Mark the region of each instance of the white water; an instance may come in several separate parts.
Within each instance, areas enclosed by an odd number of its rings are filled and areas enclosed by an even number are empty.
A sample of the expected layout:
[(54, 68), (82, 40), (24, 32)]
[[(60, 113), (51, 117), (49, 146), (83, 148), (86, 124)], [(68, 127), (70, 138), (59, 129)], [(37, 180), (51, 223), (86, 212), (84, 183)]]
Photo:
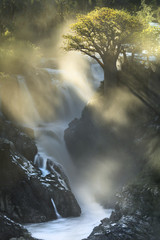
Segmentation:
[(19, 102), (19, 105), (18, 112), (21, 113), (21, 121), (24, 123), (29, 123), (27, 122), (33, 123), (39, 119), (40, 119), (39, 113), (38, 112), (36, 108), (31, 94), (27, 86), (24, 76), (20, 75), (18, 75), (17, 78), (20, 87), (20, 91), (21, 97), (20, 95), (19, 101), (22, 101), (23, 98), (23, 101), (21, 105)]
[(70, 179), (72, 189), (79, 203), (82, 210), (81, 216), (76, 218), (61, 218), (52, 199), (51, 200), (57, 215), (58, 219), (50, 222), (26, 225), (26, 228), (31, 232), (33, 237), (40, 239), (47, 240), (80, 240), (88, 236), (91, 232), (94, 226), (100, 223), (100, 220), (110, 215), (111, 210), (106, 210), (94, 201), (88, 190), (81, 184), (78, 185), (77, 180), (78, 176), (65, 145), (64, 138), (64, 131), (67, 127), (69, 122), (76, 117), (79, 117), (84, 106), (91, 97), (94, 92), (94, 89), (99, 86), (100, 81), (104, 79), (101, 71), (96, 64), (91, 66), (91, 69), (94, 75), (93, 84), (87, 92), (85, 91), (83, 82), (77, 86), (74, 81), (69, 82), (58, 80), (60, 74), (66, 74), (68, 79), (69, 74), (64, 71), (46, 68), (45, 69), (51, 76), (53, 84), (57, 84), (60, 94), (58, 95), (60, 99), (58, 99), (60, 103), (56, 121), (48, 123), (43, 123), (39, 126), (35, 128), (35, 133), (37, 140), (38, 154), (35, 160), (35, 162), (43, 159), (39, 165), (44, 177), (48, 172), (46, 166), (47, 159), (50, 159), (62, 165), (65, 170), (65, 172)]
[(56, 214), (58, 220), (59, 219), (61, 218), (61, 215), (59, 214), (54, 201), (52, 197), (51, 200), (51, 201)]
[(100, 224), (100, 220), (106, 217), (110, 217), (111, 210), (105, 210), (97, 204), (92, 202), (92, 203), (85, 208), (84, 209), (81, 215), (81, 217), (73, 218), (66, 218), (68, 219), (62, 218), (56, 220), (44, 223), (28, 225), (27, 228), (31, 233), (32, 231), (32, 236), (39, 239), (48, 240), (80, 240), (87, 237), (92, 231), (94, 227)]

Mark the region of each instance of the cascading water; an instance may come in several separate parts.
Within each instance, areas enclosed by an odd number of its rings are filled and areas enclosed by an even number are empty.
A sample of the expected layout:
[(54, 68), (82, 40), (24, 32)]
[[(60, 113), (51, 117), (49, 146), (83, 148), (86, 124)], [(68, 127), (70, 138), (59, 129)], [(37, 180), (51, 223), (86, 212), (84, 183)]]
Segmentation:
[(59, 214), (54, 201), (51, 197), (51, 201), (56, 214), (57, 218), (57, 219), (61, 218), (61, 215)]
[(48, 174), (47, 166), (47, 159), (49, 159), (56, 163), (61, 164), (65, 170), (65, 172), (70, 179), (72, 189), (74, 192), (82, 210), (82, 215), (77, 218), (69, 218), (65, 219), (60, 217), (53, 199), (51, 199), (54, 209), (59, 219), (46, 223), (26, 225), (27, 229), (32, 233), (33, 237), (45, 240), (72, 240), (70, 239), (79, 240), (85, 237), (87, 237), (94, 227), (98, 224), (100, 219), (109, 216), (110, 212), (103, 209), (99, 204), (95, 203), (91, 196), (85, 191), (83, 186), (79, 186), (72, 184), (72, 179), (75, 179), (76, 173), (68, 152), (66, 148), (63, 136), (64, 136), (64, 131), (67, 127), (69, 122), (75, 118), (79, 117), (84, 106), (91, 97), (95, 89), (103, 79), (102, 74), (95, 64), (90, 66), (95, 76), (92, 87), (89, 92), (89, 96), (85, 96), (85, 101), (81, 96), (85, 95), (79, 84), (78, 88), (72, 81), (68, 82), (59, 80), (61, 75), (66, 74), (65, 72), (58, 70), (46, 68), (45, 69), (50, 75), (52, 80), (52, 84), (57, 86), (58, 90), (58, 94), (55, 96), (59, 98), (58, 112), (56, 110), (56, 119), (52, 122), (42, 123), (34, 129), (37, 141), (38, 153), (35, 158), (35, 162), (41, 170), (44, 176)]
[(23, 121), (23, 123), (28, 123), (28, 122), (32, 123), (36, 121), (38, 120), (36, 119), (40, 119), (40, 117), (33, 100), (32, 95), (31, 95), (26, 83), (24, 76), (20, 75), (18, 75), (17, 78), (18, 83), (20, 88), (20, 90), (19, 92), (21, 96), (20, 95), (20, 100), (21, 102), (23, 98), (23, 101), (21, 105), (19, 106), (18, 111), (21, 112), (21, 121)]
[(76, 240), (80, 240), (87, 237), (91, 232), (95, 226), (97, 226), (104, 217), (109, 217), (111, 211), (109, 210), (104, 211), (98, 204), (92, 202), (85, 208), (80, 217), (76, 218), (60, 218), (56, 220), (44, 223), (28, 225), (27, 228), (32, 234), (33, 236), (34, 237), (45, 240), (69, 240), (73, 239)]

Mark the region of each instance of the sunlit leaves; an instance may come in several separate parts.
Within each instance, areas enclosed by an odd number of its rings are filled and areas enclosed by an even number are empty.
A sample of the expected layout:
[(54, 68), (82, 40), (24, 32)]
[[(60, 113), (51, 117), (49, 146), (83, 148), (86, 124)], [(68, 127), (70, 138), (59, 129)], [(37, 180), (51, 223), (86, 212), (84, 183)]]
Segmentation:
[(144, 29), (140, 36), (139, 41), (139, 46), (142, 52), (143, 51), (148, 57), (152, 55), (153, 55), (158, 57), (159, 53), (160, 45), (160, 28), (158, 27), (149, 26), (149, 27)]
[(147, 5), (145, 2), (145, 0), (142, 0), (141, 3), (141, 7), (140, 11), (137, 12), (137, 16), (141, 22), (144, 22), (142, 23), (147, 24), (153, 21), (154, 21), (153, 13), (154, 13), (152, 10), (151, 6)]
[(122, 45), (129, 43), (133, 40), (134, 35), (142, 30), (143, 26), (139, 21), (139, 19), (122, 10), (117, 10), (109, 8), (98, 8), (86, 15), (79, 15), (77, 18), (77, 22), (70, 27), (72, 32), (64, 36), (66, 43), (65, 48), (68, 52), (68, 50), (78, 50), (92, 57), (94, 55), (98, 54), (103, 61), (106, 55), (115, 56), (116, 58), (120, 54)]
[(9, 71), (14, 72), (18, 69), (23, 68), (22, 66), (28, 66), (30, 65), (35, 66), (41, 57), (40, 49), (30, 42), (28, 41), (18, 40), (13, 37), (8, 37), (5, 41), (1, 42), (0, 49), (0, 71), (9, 72)]

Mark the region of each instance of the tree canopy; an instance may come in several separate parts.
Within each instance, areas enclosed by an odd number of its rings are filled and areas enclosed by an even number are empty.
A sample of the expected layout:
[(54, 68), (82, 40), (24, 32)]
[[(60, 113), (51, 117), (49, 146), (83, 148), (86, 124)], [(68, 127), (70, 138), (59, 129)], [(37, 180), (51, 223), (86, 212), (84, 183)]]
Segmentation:
[(95, 59), (101, 66), (104, 70), (104, 79), (108, 86), (112, 82), (114, 82), (114, 78), (112, 73), (115, 72), (116, 66), (116, 62), (120, 54), (120, 53), (124, 53), (125, 48), (130, 44), (134, 42), (134, 39), (137, 39), (137, 34), (141, 32), (143, 28), (143, 25), (136, 16), (133, 16), (127, 12), (122, 10), (117, 10), (109, 8), (100, 8), (94, 10), (86, 15), (82, 15), (78, 16), (77, 22), (71, 26), (71, 32), (64, 36), (66, 45), (65, 46), (65, 50), (69, 51), (74, 50), (79, 51)]
[[(110, 7), (120, 9), (124, 8), (130, 10), (132, 13), (140, 9), (140, 4), (141, 7), (145, 6), (140, 14), (145, 16), (149, 9), (156, 10), (153, 14), (159, 16), (159, 12), (157, 8), (158, 4), (158, 0), (151, 0), (153, 1), (145, 0), (83, 0), (22, 0), (0, 0), (0, 36), (7, 30), (24, 39), (33, 40), (37, 38), (47, 36), (52, 33), (54, 28), (59, 28), (59, 24), (63, 23), (67, 19), (74, 18), (76, 13), (86, 13), (92, 10), (97, 6), (102, 7)], [(30, 31), (29, 35), (23, 33), (26, 28), (26, 32)], [(146, 3), (151, 4), (147, 6)]]

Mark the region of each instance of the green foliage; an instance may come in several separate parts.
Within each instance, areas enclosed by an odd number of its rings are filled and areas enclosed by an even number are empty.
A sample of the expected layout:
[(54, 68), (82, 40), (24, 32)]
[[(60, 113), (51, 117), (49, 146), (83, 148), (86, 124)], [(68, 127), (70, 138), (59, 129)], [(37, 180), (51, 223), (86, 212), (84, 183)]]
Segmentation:
[(160, 28), (158, 27), (153, 27), (149, 26), (148, 28), (144, 29), (144, 30), (141, 35), (141, 49), (145, 49), (150, 55), (154, 55), (155, 56), (159, 54), (160, 38)]
[(156, 20), (160, 23), (160, 7), (158, 7), (154, 12)]
[(22, 73), (25, 67), (32, 66), (32, 67), (36, 65), (41, 56), (39, 50), (39, 48), (35, 46), (35, 45), (28, 41), (17, 40), (13, 37), (8, 37), (8, 39), (7, 39), (1, 43), (0, 50), (0, 71), (2, 72), (15, 73)]
[(0, 33), (2, 33), (8, 29), (10, 30), (8, 31), (19, 33), (18, 36), (20, 36), (20, 32), (22, 31), (22, 36), (25, 40), (27, 33), (25, 36), (24, 34), (24, 30), (25, 28), (27, 32), (32, 31), (32, 33), (36, 32), (37, 33), (43, 31), (44, 35), (46, 30), (47, 31), (49, 27), (53, 27), (53, 23), (55, 20), (55, 1), (53, 0), (22, 0), (24, 1), (16, 0), (1, 0), (0, 3)]
[(137, 53), (143, 56), (143, 63), (148, 67), (153, 65), (153, 64), (149, 59), (150, 56), (155, 56), (156, 58), (155, 64), (156, 63), (159, 61), (160, 42), (160, 28), (148, 25), (145, 25), (145, 27), (141, 33), (137, 35), (138, 36), (134, 39), (134, 43), (131, 46), (131, 47), (130, 51), (133, 53)]
[[(6, 31), (7, 28), (11, 32), (15, 32), (20, 37), (24, 39), (35, 40), (37, 34), (37, 38), (42, 37), (49, 34), (52, 30), (60, 25), (57, 24), (64, 22), (68, 18), (74, 18), (76, 13), (86, 13), (92, 10), (97, 7), (110, 7), (120, 9), (128, 9), (134, 11), (140, 6), (140, 0), (42, 0), (22, 0), (24, 1), (16, 0), (0, 0), (0, 34)], [(142, 8), (139, 14), (143, 15), (148, 12), (149, 7), (145, 4), (143, 4), (144, 8)], [(156, 0), (152, 0), (154, 7), (157, 3)]]
[[(87, 14), (87, 12), (96, 8), (97, 7), (107, 6), (120, 9), (124, 8), (133, 9), (135, 5), (137, 9), (140, 5), (140, 0), (42, 0), (0, 0), (0, 38), (1, 48), (4, 49), (3, 42), (8, 40), (9, 38), (13, 37), (19, 41), (25, 42), (27, 41), (36, 43), (40, 39), (45, 38), (49, 39), (54, 29), (58, 29), (61, 23), (63, 23), (69, 18), (74, 18), (76, 13), (83, 13)], [(71, 30), (75, 33), (73, 42), (73, 37), (66, 40), (71, 42), (70, 47), (80, 48), (77, 43), (75, 47), (76, 42), (82, 45), (86, 48), (84, 53), (91, 55), (98, 61), (100, 60), (96, 56), (97, 51), (101, 58), (102, 58), (105, 52), (107, 52), (112, 55), (116, 56), (122, 51), (122, 47), (125, 43), (132, 42), (133, 36), (141, 25), (138, 26), (138, 20), (123, 10), (120, 11), (112, 9), (112, 13), (110, 16), (102, 7), (102, 10), (97, 9), (90, 13), (86, 17), (82, 15), (78, 18), (82, 24), (77, 25)], [(143, 21), (146, 14), (148, 23), (153, 15), (152, 14), (151, 7), (147, 6), (144, 1), (141, 8), (137, 15), (139, 19)], [(153, 0), (153, 4), (155, 8), (157, 0)], [(76, 34), (76, 27), (80, 29)], [(6, 49), (6, 55), (8, 50)]]
[[(86, 15), (82, 15), (78, 16), (77, 22), (72, 25), (71, 28), (72, 32), (64, 36), (66, 40), (66, 44), (65, 49), (68, 51), (72, 50), (76, 50), (81, 52), (97, 60), (99, 64), (103, 67), (105, 63), (107, 57), (113, 58), (117, 59), (119, 55), (124, 49), (124, 45), (129, 43), (133, 41), (133, 39), (137, 33), (141, 31), (143, 26), (137, 17), (131, 15), (125, 11), (121, 10), (116, 10), (109, 8), (100, 8), (93, 11)], [(97, 57), (97, 53), (98, 54), (100, 58)]]
[(145, 1), (146, 0), (141, 0), (141, 4), (140, 11), (137, 12), (137, 16), (141, 22), (143, 22), (147, 24), (154, 21), (153, 12), (152, 7), (146, 4)]

